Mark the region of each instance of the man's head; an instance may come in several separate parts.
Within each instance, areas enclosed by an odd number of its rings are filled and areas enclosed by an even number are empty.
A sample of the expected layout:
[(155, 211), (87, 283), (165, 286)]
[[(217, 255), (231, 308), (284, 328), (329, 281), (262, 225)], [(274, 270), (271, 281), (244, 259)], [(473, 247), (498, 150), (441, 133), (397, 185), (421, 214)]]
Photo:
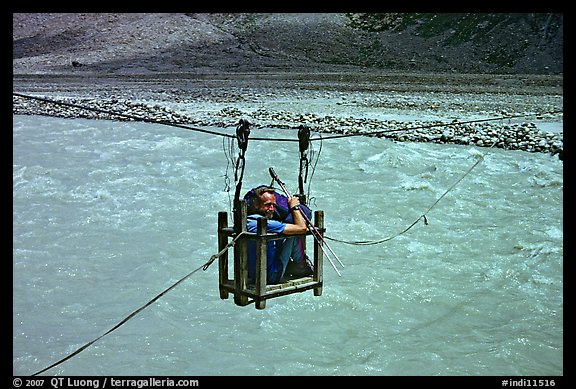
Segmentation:
[(253, 201), (253, 206), (258, 214), (260, 214), (268, 218), (268, 219), (272, 219), (275, 210), (277, 205), (276, 202), (275, 190), (270, 187), (260, 187), (255, 190)]

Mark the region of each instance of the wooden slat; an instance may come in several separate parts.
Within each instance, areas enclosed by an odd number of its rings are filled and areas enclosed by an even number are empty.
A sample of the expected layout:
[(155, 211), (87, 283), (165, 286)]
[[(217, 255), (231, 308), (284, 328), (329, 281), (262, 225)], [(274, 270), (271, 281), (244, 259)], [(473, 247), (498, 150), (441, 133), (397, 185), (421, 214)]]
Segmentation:
[[(257, 296), (261, 296), (265, 295), (267, 287), (266, 288), (267, 280), (267, 246), (268, 240), (263, 238), (267, 235), (267, 219), (263, 217), (257, 220), (257, 232), (258, 238), (256, 241), (256, 270), (255, 291)], [(256, 299), (256, 309), (264, 309), (266, 304), (265, 300), (260, 300)]]
[[(242, 235), (236, 242), (234, 246), (234, 281), (235, 287), (234, 300), (237, 305), (248, 305), (247, 297), (242, 294), (241, 291), (246, 288), (247, 280), (247, 258), (248, 254), (247, 241)], [(247, 205), (245, 200), (242, 199), (235, 203), (234, 231), (238, 233), (247, 232)]]

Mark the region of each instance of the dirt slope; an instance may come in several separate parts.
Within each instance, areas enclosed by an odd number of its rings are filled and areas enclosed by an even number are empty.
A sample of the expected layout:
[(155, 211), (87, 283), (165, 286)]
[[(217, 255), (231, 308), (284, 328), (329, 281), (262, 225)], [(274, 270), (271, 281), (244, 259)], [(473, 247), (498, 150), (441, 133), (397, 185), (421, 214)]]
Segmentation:
[[(33, 13), (27, 14), (13, 14), (13, 70), (15, 74), (36, 74), (78, 72), (93, 72), (111, 74), (140, 74), (164, 72), (210, 73), (231, 72), (328, 72), (374, 70), (430, 72), (559, 74), (563, 68), (562, 16), (557, 14), (543, 14), (539, 25), (527, 25), (524, 19), (511, 19), (494, 25), (487, 32), (484, 21), (473, 26), (474, 31), (484, 31), (481, 40), (477, 32), (465, 38), (469, 40), (454, 44), (453, 36), (459, 27), (425, 34), (419, 21), (413, 26), (395, 30), (373, 31), (350, 24), (351, 18), (341, 13), (283, 13), (261, 14), (109, 13)], [(463, 15), (462, 20), (471, 20)]]

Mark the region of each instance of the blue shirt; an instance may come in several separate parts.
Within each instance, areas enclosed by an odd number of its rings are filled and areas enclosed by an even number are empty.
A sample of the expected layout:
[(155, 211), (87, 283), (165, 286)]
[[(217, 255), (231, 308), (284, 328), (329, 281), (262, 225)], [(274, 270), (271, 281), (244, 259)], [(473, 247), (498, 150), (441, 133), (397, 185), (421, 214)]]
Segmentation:
[[(283, 239), (269, 241), (267, 245), (267, 279), (269, 280), (274, 279), (274, 275), (282, 271), (282, 265), (277, 257), (277, 253), (281, 248)], [(253, 241), (248, 241), (248, 279), (255, 280), (256, 256), (256, 243)], [(268, 219), (267, 224), (267, 233), (282, 233), (286, 227), (285, 223), (279, 221)], [(261, 215), (256, 214), (247, 216), (247, 228), (248, 232), (257, 232), (257, 223), (259, 218), (264, 217)]]

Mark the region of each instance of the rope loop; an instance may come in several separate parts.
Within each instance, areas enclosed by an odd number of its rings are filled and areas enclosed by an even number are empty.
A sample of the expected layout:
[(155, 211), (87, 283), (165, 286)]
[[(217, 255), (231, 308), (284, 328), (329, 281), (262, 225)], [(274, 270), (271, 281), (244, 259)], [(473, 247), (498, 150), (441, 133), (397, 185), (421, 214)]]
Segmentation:
[(308, 126), (304, 125), (300, 125), (298, 128), (299, 149), (301, 154), (304, 154), (308, 148), (310, 140), (310, 129)]
[(248, 143), (248, 139), (250, 132), (250, 124), (247, 120), (243, 119), (240, 119), (239, 123), (236, 129), (236, 135), (238, 143), (238, 146), (242, 152), (243, 155), (246, 151)]

